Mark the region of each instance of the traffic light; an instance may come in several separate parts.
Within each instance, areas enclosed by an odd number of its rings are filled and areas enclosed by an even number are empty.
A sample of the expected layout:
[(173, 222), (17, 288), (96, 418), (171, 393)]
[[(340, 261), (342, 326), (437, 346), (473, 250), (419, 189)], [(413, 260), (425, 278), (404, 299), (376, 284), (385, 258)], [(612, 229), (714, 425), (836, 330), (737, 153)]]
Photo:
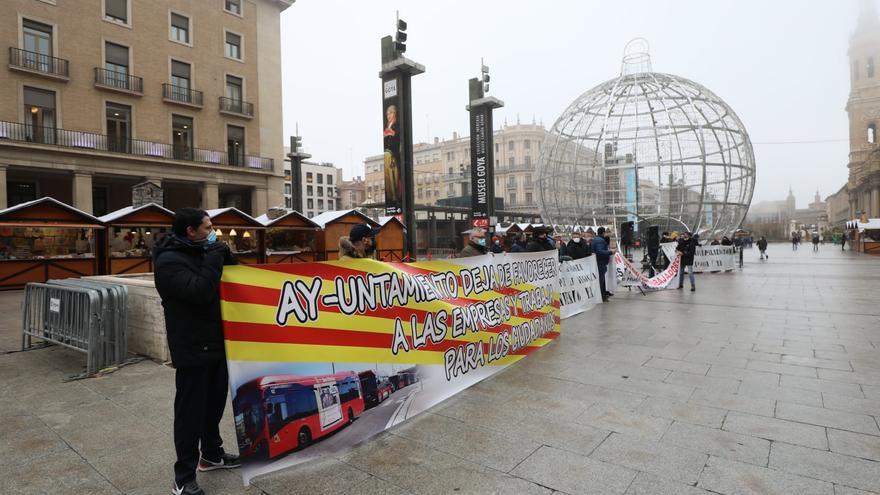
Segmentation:
[(298, 136), (292, 136), (292, 140), (291, 153), (295, 153), (299, 152), (302, 146), (302, 137)]
[(481, 80), (483, 84), (483, 89), (484, 93), (489, 93), (489, 81), (490, 83), (489, 67), (486, 65), (481, 63)]
[(397, 31), (396, 31), (394, 47), (397, 52), (402, 53), (406, 52), (406, 47), (407, 33), (405, 32), (407, 28), (407, 24), (403, 19), (398, 19), (397, 22)]

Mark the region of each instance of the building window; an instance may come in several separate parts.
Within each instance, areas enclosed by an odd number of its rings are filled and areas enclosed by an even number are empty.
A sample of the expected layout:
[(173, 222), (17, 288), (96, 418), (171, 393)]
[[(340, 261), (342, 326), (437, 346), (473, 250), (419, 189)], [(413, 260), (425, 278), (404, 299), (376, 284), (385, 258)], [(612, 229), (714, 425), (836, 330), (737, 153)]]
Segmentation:
[(324, 200), (322, 199), (318, 199), (317, 202), (318, 208), (319, 210), (323, 210), (324, 208)]
[(516, 179), (514, 176), (510, 176), (508, 179), (508, 187), (516, 187)]
[(524, 179), (525, 181), (525, 186), (530, 187), (528, 186), (532, 186), (532, 175), (525, 175)]
[(524, 158), (524, 163), (526, 167), (531, 166), (531, 157), (528, 155), (527, 154)]
[(230, 32), (226, 32), (225, 47), (225, 55), (230, 58), (238, 60), (242, 60), (241, 47), (241, 36)]
[(53, 29), (51, 26), (25, 19), (22, 20), (23, 41), (23, 48), (27, 53), (23, 54), (23, 62), (26, 67), (35, 69), (44, 72), (52, 72), (52, 64), (50, 59), (53, 55), (53, 45), (52, 41)]
[(307, 172), (306, 175), (306, 182), (308, 183), (312, 183), (313, 181), (313, 173), (311, 172)]
[(876, 142), (876, 128), (875, 124), (872, 123), (868, 125), (867, 132), (867, 142), (870, 144), (875, 144)]
[(285, 207), (289, 209), (292, 208), (292, 198), (288, 197), (285, 197)]
[(9, 207), (23, 203), (36, 200), (38, 196), (37, 193), (37, 182), (17, 182), (9, 181), (7, 184), (7, 198)]
[(424, 189), (421, 188), (417, 189), (417, 197), (418, 199), (422, 199), (423, 197), (423, 190)]
[(513, 169), (515, 161), (514, 157), (509, 157), (508, 162), (508, 166)]
[(531, 192), (526, 192), (525, 195), (525, 202), (527, 205), (531, 205), (533, 202), (533, 196)]
[(874, 61), (873, 56), (869, 56), (867, 60), (866, 74), (868, 78), (873, 78), (874, 76)]
[(314, 208), (314, 199), (310, 198), (308, 198), (307, 201), (307, 208), (312, 209)]
[(242, 15), (242, 7), (241, 0), (224, 0), (224, 6), (225, 10), (234, 14), (238, 15)]
[(243, 127), (228, 125), (227, 128), (227, 151), (229, 155), (229, 164), (239, 166), (243, 165), (245, 161), (244, 158), (246, 148), (245, 145), (245, 131)]
[(243, 80), (237, 76), (226, 75), (225, 93), (226, 97), (229, 101), (229, 109), (235, 112), (242, 113), (245, 111), (243, 103)]
[(191, 160), (193, 156), (193, 119), (189, 117), (177, 115), (172, 115), (172, 141), (174, 158), (180, 160)]
[(510, 193), (510, 205), (512, 206), (516, 205), (517, 201), (517, 198), (516, 193)]
[(328, 174), (327, 176), (326, 183), (326, 184), (331, 185), (333, 184), (333, 176)]
[(285, 183), (284, 186), (284, 194), (287, 195), (291, 195), (292, 190), (291, 185), (290, 183)]
[(174, 13), (171, 13), (171, 39), (182, 43), (189, 44), (190, 42), (190, 20), (188, 17)]
[(118, 22), (128, 24), (128, 0), (104, 0), (104, 9), (105, 18)]
[(525, 140), (523, 144), (524, 144), (524, 149), (526, 150), (530, 150), (531, 148), (531, 143), (529, 140)]
[(112, 86), (127, 88), (128, 82), (127, 76), (129, 72), (129, 48), (124, 46), (108, 42), (105, 42), (105, 69), (110, 72), (107, 78), (107, 82)]
[(323, 178), (324, 178), (323, 174), (319, 174), (321, 173), (317, 174), (317, 183), (319, 184), (323, 184)]
[[(317, 186), (317, 196), (322, 197), (323, 197), (324, 193), (324, 189), (323, 186)], [(319, 173), (318, 177), (320, 178), (321, 176)]]
[(51, 91), (27, 87), (24, 87), (24, 105), (26, 129), (26, 139), (32, 141), (40, 143), (55, 143), (56, 112), (55, 107), (55, 93)]
[(313, 186), (309, 185), (307, 186), (306, 187), (306, 192), (307, 196), (314, 196), (314, 191)]
[(109, 151), (128, 153), (130, 149), (129, 145), (131, 137), (131, 107), (126, 105), (111, 103), (106, 103), (106, 118), (107, 142)]
[(187, 63), (172, 60), (171, 65), (171, 74), (172, 96), (175, 101), (191, 102), (190, 94), (191, 84), (191, 66)]
[(509, 141), (508, 144), (508, 151), (514, 151), (514, 143), (513, 141)]
[(497, 142), (495, 145), (495, 151), (496, 153), (500, 152), (500, 146)]
[(856, 81), (860, 80), (859, 79), (859, 72), (860, 74), (859, 67), (859, 61), (854, 59), (853, 64), (853, 79)]

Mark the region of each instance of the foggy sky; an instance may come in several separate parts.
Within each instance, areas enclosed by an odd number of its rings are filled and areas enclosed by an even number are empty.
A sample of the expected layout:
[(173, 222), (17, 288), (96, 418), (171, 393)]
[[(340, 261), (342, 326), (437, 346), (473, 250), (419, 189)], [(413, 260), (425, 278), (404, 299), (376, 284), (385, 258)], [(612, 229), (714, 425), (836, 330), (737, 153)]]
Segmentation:
[[(858, 1), (739, 0), (735, 2), (696, 0), (564, 1), (476, 0), (299, 0), (282, 15), (283, 100), (285, 141), (298, 124), (306, 149), (317, 161), (329, 161), (343, 168), (346, 179), (363, 174), (363, 158), (381, 153), (380, 37), (393, 33), (396, 9), (409, 25), (406, 56), (426, 66), (427, 72), (413, 79), (413, 113), (415, 142), (468, 134), (467, 79), (478, 76), (481, 55), (491, 70), (491, 94), (507, 104), (495, 113), (496, 129), (504, 123), (542, 121), (547, 129), (578, 95), (619, 74), (624, 44), (634, 37), (645, 37), (650, 41), (653, 70), (682, 76), (702, 84), (724, 99), (740, 117), (755, 144), (757, 175), (754, 201), (784, 199), (791, 184), (799, 207), (806, 207), (818, 188), (823, 199), (838, 190), (847, 180), (848, 122), (844, 108), (849, 91), (848, 39), (858, 16)], [(829, 142), (801, 144), (761, 144), (816, 140)]]

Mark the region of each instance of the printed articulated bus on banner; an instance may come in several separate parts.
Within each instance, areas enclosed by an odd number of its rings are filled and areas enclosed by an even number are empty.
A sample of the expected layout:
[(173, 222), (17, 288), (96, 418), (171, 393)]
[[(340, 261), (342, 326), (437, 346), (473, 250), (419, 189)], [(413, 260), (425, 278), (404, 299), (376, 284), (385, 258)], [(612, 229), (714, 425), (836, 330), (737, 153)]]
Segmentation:
[(344, 449), (413, 416), (519, 360), (558, 337), (560, 329), (559, 266), (555, 251), (547, 253), (522, 253), (414, 263), (385, 263), (365, 259), (341, 262), (237, 266), (225, 267), (221, 287), (222, 310), (235, 424), (245, 483), (256, 476)]
[(663, 271), (650, 278), (619, 252), (614, 253), (614, 262), (616, 266), (616, 272), (619, 285), (626, 287), (640, 286), (644, 289), (649, 289), (653, 290), (666, 288), (678, 278), (680, 266), (681, 258), (678, 254), (673, 253), (670, 265)]

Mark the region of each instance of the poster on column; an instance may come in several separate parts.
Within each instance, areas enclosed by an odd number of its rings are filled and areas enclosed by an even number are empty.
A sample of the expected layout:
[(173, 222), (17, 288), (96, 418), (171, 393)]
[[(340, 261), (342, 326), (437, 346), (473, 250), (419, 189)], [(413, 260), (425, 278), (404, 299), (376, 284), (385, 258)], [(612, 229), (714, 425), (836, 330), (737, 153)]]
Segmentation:
[(562, 262), (560, 266), (559, 290), (560, 300), (560, 315), (562, 320), (593, 308), (597, 304), (602, 303), (601, 291), (599, 281), (598, 267), (594, 256), (589, 256), (578, 260)]
[(246, 485), (252, 478), (315, 458), (339, 452), (419, 413), (512, 364), (557, 338), (560, 332), (559, 265), (554, 253), (523, 253), (412, 263), (386, 263), (365, 259), (342, 262), (233, 266), (225, 268), (221, 284), (221, 305), (235, 427)]
[(383, 162), (385, 199), (385, 216), (397, 216), (402, 214), (403, 194), (403, 182), (401, 170), (402, 165), (401, 154), (401, 132), (402, 128), (400, 120), (402, 114), (400, 106), (402, 101), (399, 89), (400, 80), (395, 76), (389, 76), (383, 80)]
[[(695, 273), (729, 271), (733, 270), (736, 266), (736, 257), (733, 246), (711, 245), (706, 246), (698, 246), (695, 251), (693, 268)], [(676, 255), (676, 243), (665, 243), (661, 245), (665, 255), (671, 259)]]
[(660, 273), (653, 277), (649, 277), (624, 256), (619, 252), (614, 253), (614, 262), (616, 266), (616, 275), (620, 286), (627, 287), (639, 286), (643, 289), (648, 290), (666, 289), (673, 281), (677, 281), (678, 274), (680, 267), (681, 257), (673, 253), (672, 261), (668, 267)]

